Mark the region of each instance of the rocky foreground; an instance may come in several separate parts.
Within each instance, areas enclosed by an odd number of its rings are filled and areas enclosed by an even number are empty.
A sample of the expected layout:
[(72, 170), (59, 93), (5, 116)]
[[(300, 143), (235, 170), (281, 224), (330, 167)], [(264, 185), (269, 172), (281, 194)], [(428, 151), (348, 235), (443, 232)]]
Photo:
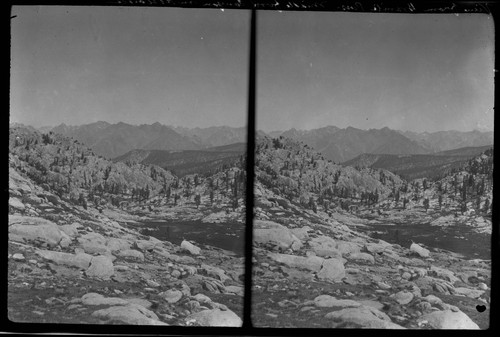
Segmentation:
[(116, 209), (105, 209), (102, 213), (94, 208), (85, 209), (63, 200), (23, 177), (14, 168), (9, 169), (9, 230), (8, 303), (9, 319), (16, 322), (120, 324), (195, 326), (241, 326), (243, 302), (243, 259), (231, 255), (219, 249), (190, 242), (185, 240), (179, 245), (142, 235), (136, 228), (127, 224), (149, 218)]
[[(131, 205), (127, 212), (114, 208), (106, 208), (102, 212), (90, 207), (86, 210), (40, 188), (11, 168), (9, 174), (9, 241), (8, 298), (9, 318), (16, 322), (26, 322), (203, 326), (241, 326), (243, 304), (243, 260), (216, 248), (185, 240), (179, 245), (140, 234), (137, 223), (144, 220), (164, 217), (175, 218), (203, 219), (206, 223), (237, 219), (237, 212), (207, 214), (195, 208), (148, 209), (140, 205)], [(346, 212), (316, 213), (291, 203), (257, 184), (254, 230), (253, 308), (252, 323), (258, 327), (382, 328), (395, 329), (486, 329), (489, 325), (491, 260), (469, 259), (447, 251), (426, 247), (418, 242), (406, 247), (371, 238), (355, 229), (370, 221)], [(426, 221), (442, 225), (464, 219), (430, 215), (418, 209), (389, 214), (385, 222), (426, 217)]]
[[(321, 212), (315, 213), (293, 204), (261, 186), (256, 185), (256, 220), (254, 224), (254, 258), (253, 323), (258, 326), (275, 327), (425, 329), (487, 329), (489, 324), (491, 260), (469, 259), (454, 253), (438, 249), (428, 249), (418, 242), (405, 247), (372, 238), (355, 230), (368, 220), (346, 213), (334, 213), (331, 217)], [(409, 219), (427, 214), (420, 210), (408, 211)]]

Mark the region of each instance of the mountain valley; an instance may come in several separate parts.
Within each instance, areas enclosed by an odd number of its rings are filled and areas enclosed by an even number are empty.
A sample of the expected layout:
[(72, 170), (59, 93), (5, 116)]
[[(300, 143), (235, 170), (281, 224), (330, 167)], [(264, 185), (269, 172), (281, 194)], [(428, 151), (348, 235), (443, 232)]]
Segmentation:
[[(9, 318), (17, 322), (32, 322), (193, 326), (240, 326), (242, 322), (244, 266), (243, 250), (246, 207), (246, 150), (243, 144), (179, 151), (136, 150), (111, 162), (80, 141), (51, 131), (44, 133), (31, 128), (11, 124), (9, 150)], [(337, 164), (310, 146), (285, 136), (271, 137), (261, 134), (256, 139), (254, 192), (252, 321), (256, 327), (443, 329), (449, 328), (484, 329), (489, 326), (491, 275), (490, 239), (493, 186), (493, 152), (491, 148), (450, 151), (439, 156), (461, 158), (451, 169), (434, 178), (424, 177), (408, 180), (390, 171), (372, 164), (349, 166)]]
[[(157, 166), (137, 164), (114, 163), (95, 154), (77, 141), (54, 133), (43, 134), (28, 128), (14, 127), (10, 129), (9, 180), (9, 318), (14, 322), (164, 325), (190, 326), (205, 325), (241, 326), (243, 302), (243, 258), (234, 252), (186, 240), (181, 235), (172, 242), (155, 238), (147, 224), (156, 221), (163, 227), (182, 222), (197, 222), (197, 230), (210, 230), (211, 226), (221, 224), (242, 229), (245, 215), (245, 174), (240, 165), (229, 167), (208, 177), (191, 175), (179, 178)], [(243, 237), (231, 237), (232, 242), (244, 245)], [(219, 238), (223, 238), (227, 233), (219, 233)]]
[[(384, 170), (343, 168), (322, 159), (320, 154), (307, 149), (297, 150), (299, 144), (284, 138), (277, 138), (257, 147), (254, 232), (254, 256), (256, 260), (253, 279), (254, 322), (263, 327), (414, 329), (486, 329), (489, 325), (489, 302), (491, 250), (492, 151), (488, 150), (464, 163), (453, 172), (436, 181), (419, 179), (408, 182)], [(335, 180), (327, 183), (328, 176)], [(357, 183), (350, 186), (349, 179)], [(328, 190), (333, 186), (334, 194)]]

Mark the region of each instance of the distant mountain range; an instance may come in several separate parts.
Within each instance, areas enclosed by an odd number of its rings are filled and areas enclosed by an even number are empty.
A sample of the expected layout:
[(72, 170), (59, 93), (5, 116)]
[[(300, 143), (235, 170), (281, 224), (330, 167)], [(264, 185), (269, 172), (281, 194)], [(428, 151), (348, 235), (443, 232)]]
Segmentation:
[(405, 179), (410, 180), (427, 177), (428, 178), (437, 178), (448, 173), (453, 169), (459, 167), (472, 158), (479, 155), (493, 146), (472, 147), (468, 147), (440, 152), (432, 154), (400, 155), (378, 154), (363, 154), (343, 163), (344, 166), (365, 167), (380, 169), (385, 169), (399, 175)]
[(94, 123), (77, 126), (69, 126), (64, 124), (51, 128), (44, 128), (43, 132), (52, 132), (71, 137), (85, 144), (93, 149), (95, 153), (111, 159), (125, 154), (130, 151), (139, 149), (144, 150), (161, 150), (172, 151), (197, 150), (246, 141), (246, 128), (232, 128), (227, 126), (191, 129), (179, 127), (166, 126), (159, 123), (138, 125), (133, 125), (122, 122), (115, 124), (100, 121)]
[(430, 133), (427, 132), (419, 133), (408, 131), (397, 131), (409, 139), (415, 141), (425, 148), (430, 152), (437, 152), (450, 150), (467, 147), (478, 147), (488, 145), (493, 145), (493, 132), (482, 132), (477, 130), (465, 132), (453, 131), (441, 131)]
[(269, 134), (275, 137), (282, 136), (303, 142), (323, 154), (326, 158), (339, 163), (348, 161), (362, 154), (388, 154), (395, 155), (418, 154), (426, 154), (466, 147), (473, 147), (493, 145), (493, 132), (472, 131), (468, 132), (452, 131), (443, 131), (431, 133), (426, 132), (421, 133), (397, 131), (388, 128), (363, 130), (351, 127), (343, 129), (333, 126), (326, 127), (310, 130), (300, 130), (292, 129), (285, 131), (274, 131)]
[(225, 126), (201, 128), (172, 127), (173, 130), (182, 135), (196, 140), (199, 144), (203, 144), (209, 147), (214, 147), (237, 143), (246, 142), (247, 132), (247, 128), (243, 127), (237, 128)]
[[(347, 162), (363, 154), (392, 155), (422, 155), (460, 148), (486, 146), (493, 144), (493, 132), (470, 131), (466, 132), (455, 131), (425, 132), (421, 133), (393, 130), (388, 128), (363, 130), (352, 127), (340, 128), (333, 126), (328, 126), (310, 130), (292, 130), (267, 132), (257, 131), (258, 135), (274, 137), (286, 137), (306, 144), (322, 154), (325, 158), (338, 163)], [(64, 124), (51, 128), (43, 128), (44, 133), (50, 131), (74, 138), (92, 148), (95, 153), (111, 159), (124, 155), (133, 150), (158, 150), (170, 152), (175, 151), (202, 150), (214, 147), (246, 142), (247, 132), (246, 126), (237, 128), (225, 126), (202, 128), (175, 127), (156, 123), (152, 124), (134, 125), (123, 123), (112, 124), (101, 121), (89, 124), (77, 126), (68, 126)]]

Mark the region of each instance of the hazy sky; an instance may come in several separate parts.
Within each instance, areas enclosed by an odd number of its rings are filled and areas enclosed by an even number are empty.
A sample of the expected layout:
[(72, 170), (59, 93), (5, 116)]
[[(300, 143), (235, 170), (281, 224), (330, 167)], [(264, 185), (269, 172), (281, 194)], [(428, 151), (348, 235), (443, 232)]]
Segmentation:
[(250, 12), (242, 10), (159, 8), (82, 7), (30, 7), (13, 7), (12, 15), (18, 15), (12, 20), (11, 79), (11, 122), (19, 122), (35, 126), (65, 124), (76, 125), (103, 120), (114, 123), (120, 121), (135, 124), (151, 124), (155, 122), (192, 127), (204, 127), (218, 125), (245, 126), (247, 119), (249, 25)]
[(267, 12), (258, 13), (258, 105), (257, 126), (264, 130), (282, 130), (292, 128), (309, 129), (329, 125), (358, 127), (363, 129), (389, 127), (394, 129), (420, 131), (493, 129), (494, 77), (494, 20), (488, 15), (442, 14), (437, 15), (297, 12)]
[[(114, 123), (120, 121), (135, 124), (159, 122), (163, 124), (206, 127), (215, 125), (246, 126), (248, 79), (249, 12), (244, 10), (102, 7), (30, 7), (13, 8), (11, 62), (11, 121), (37, 126), (65, 124), (83, 124), (103, 120)], [(308, 129), (331, 125), (342, 127), (352, 126), (364, 129), (388, 126), (394, 129), (419, 131), (493, 129), (494, 28), (492, 18), (486, 15), (444, 14), (431, 15), (260, 11), (258, 15), (257, 127), (267, 131), (294, 128)]]

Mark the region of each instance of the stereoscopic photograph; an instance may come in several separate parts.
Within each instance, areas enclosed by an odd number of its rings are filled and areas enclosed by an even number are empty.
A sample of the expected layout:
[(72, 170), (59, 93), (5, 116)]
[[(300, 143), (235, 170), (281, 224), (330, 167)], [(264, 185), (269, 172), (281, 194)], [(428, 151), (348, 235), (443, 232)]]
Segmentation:
[(85, 325), (155, 326), (166, 333), (170, 327), (230, 327), (251, 332), (266, 328), (353, 329), (488, 329), (490, 325), (492, 238), (495, 31), (492, 14), (421, 13), (285, 10), (117, 6), (13, 6), (11, 12), (7, 307), (10, 322)]

